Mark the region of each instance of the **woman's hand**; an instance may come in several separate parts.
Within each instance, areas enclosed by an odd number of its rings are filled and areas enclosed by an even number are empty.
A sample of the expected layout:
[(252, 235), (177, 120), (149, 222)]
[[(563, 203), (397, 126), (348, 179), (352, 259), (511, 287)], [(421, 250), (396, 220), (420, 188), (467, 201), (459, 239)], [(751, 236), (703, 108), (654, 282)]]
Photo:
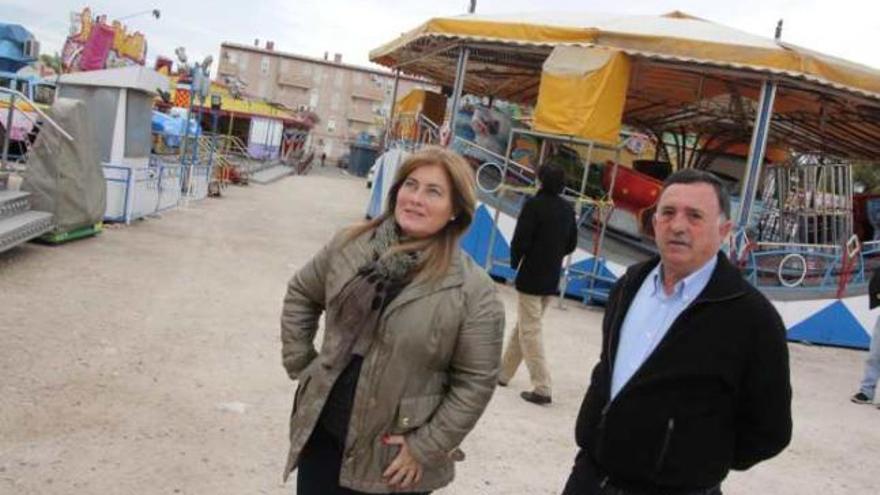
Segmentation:
[(383, 438), (384, 445), (400, 445), (400, 450), (395, 458), (384, 472), (383, 476), (388, 484), (392, 487), (405, 489), (419, 482), (422, 476), (423, 470), (421, 465), (411, 454), (405, 440), (405, 437), (400, 435), (390, 435)]

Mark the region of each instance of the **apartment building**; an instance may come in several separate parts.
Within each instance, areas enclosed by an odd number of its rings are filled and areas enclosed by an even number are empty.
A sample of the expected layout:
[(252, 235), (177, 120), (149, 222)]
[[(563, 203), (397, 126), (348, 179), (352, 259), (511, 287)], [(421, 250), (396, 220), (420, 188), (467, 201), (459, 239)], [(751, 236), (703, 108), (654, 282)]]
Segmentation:
[[(246, 84), (245, 92), (254, 97), (281, 104), (293, 109), (307, 109), (316, 113), (321, 121), (311, 132), (311, 144), (327, 153), (328, 160), (333, 161), (348, 152), (349, 146), (361, 132), (379, 137), (390, 112), (394, 80), (393, 73), (343, 63), (341, 55), (335, 54), (331, 60), (325, 55), (323, 59), (276, 51), (271, 41), (260, 47), (258, 41), (251, 46), (225, 42), (221, 44), (218, 78), (226, 76), (237, 77)], [(439, 90), (437, 86), (416, 78), (400, 77), (398, 99), (416, 88)]]

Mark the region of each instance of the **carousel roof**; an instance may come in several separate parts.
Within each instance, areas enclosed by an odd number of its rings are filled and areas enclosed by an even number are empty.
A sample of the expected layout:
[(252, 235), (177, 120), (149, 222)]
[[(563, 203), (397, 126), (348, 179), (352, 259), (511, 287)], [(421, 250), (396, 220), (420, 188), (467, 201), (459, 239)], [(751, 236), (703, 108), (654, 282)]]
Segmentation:
[(839, 157), (876, 159), (880, 154), (880, 70), (677, 12), (659, 16), (628, 16), (591, 13), (542, 13), (434, 18), (371, 52), (371, 61), (451, 86), (455, 78), (458, 46), (470, 47), (465, 92), (533, 104), (537, 98), (543, 63), (555, 46), (572, 45), (621, 51), (630, 56), (632, 64), (623, 122), (655, 133), (675, 131), (699, 135), (701, 139), (723, 142), (748, 142), (761, 84), (770, 77), (778, 84), (770, 140), (801, 152), (831, 154)]

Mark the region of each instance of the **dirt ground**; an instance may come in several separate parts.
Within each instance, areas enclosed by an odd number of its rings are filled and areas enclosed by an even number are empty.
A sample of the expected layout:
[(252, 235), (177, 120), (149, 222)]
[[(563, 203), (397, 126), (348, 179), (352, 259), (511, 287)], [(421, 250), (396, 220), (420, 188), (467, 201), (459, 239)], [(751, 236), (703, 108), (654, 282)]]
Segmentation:
[[(0, 494), (292, 494), (295, 484), (280, 484), (287, 446), (286, 429), (294, 387), (280, 366), (278, 318), (286, 281), (338, 228), (362, 217), (368, 193), (362, 180), (348, 177), (329, 167), (305, 177), (291, 177), (271, 185), (229, 189), (222, 199), (209, 199), (124, 227), (111, 227), (99, 237), (57, 247), (29, 244), (0, 255)], [(523, 369), (506, 389), (498, 389), (485, 415), (463, 446), (468, 459), (460, 464), (456, 481), (442, 494), (552, 494), (560, 492), (574, 456), (573, 423), (600, 345), (600, 312), (568, 300), (563, 311), (554, 302), (545, 319), (545, 340), (554, 380), (554, 403), (546, 408), (525, 403), (517, 395), (529, 385)], [(865, 352), (791, 345), (795, 423), (794, 443), (780, 456), (746, 473), (733, 473), (725, 484), (725, 494), (877, 494), (877, 474), (880, 470), (880, 410), (849, 403), (861, 374)], [(500, 286), (510, 329), (515, 318), (515, 294), (511, 287)]]

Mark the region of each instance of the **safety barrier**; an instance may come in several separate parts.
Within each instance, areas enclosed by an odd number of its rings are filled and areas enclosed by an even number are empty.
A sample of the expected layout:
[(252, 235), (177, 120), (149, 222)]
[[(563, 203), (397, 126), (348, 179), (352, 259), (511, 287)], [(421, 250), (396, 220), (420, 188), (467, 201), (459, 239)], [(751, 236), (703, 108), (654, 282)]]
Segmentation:
[(103, 168), (106, 183), (107, 199), (104, 220), (110, 222), (130, 223), (134, 220), (176, 207), (182, 199), (198, 200), (207, 197), (210, 166), (191, 166), (167, 165), (157, 161), (158, 165), (140, 168), (105, 164)]

